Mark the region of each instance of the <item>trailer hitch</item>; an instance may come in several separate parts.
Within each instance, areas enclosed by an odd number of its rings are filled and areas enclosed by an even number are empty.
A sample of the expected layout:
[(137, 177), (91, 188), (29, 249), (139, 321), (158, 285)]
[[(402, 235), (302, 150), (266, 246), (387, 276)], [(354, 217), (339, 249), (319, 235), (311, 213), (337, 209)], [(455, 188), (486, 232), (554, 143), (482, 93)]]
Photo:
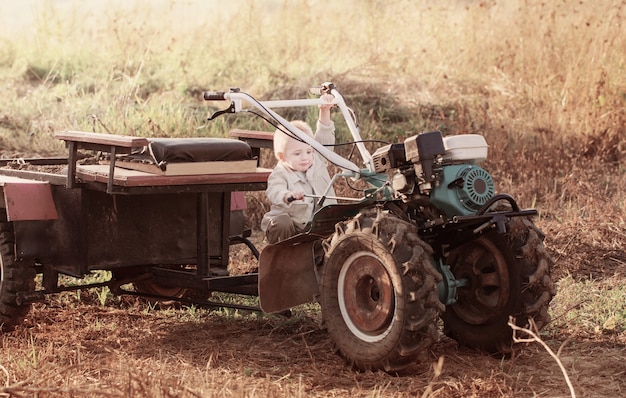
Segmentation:
[(165, 296), (155, 294), (143, 293), (127, 290), (121, 288), (116, 291), (116, 294), (140, 297), (144, 297), (157, 300), (175, 301), (184, 304), (213, 308), (227, 308), (257, 312), (262, 312), (261, 308), (255, 306), (251, 306), (240, 304), (228, 303), (205, 300), (190, 299)]

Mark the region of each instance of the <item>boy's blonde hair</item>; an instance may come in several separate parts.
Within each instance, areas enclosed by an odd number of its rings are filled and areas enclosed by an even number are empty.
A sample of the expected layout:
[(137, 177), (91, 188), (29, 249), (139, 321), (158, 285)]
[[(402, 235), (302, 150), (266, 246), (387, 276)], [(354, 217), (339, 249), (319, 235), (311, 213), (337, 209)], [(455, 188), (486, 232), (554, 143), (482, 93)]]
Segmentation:
[[(273, 143), (274, 152), (276, 159), (280, 161), (278, 154), (280, 153), (284, 153), (288, 140), (295, 139), (288, 135), (292, 133), (285, 133), (282, 129), (277, 129), (274, 134)], [(312, 137), (313, 137), (313, 132), (310, 126), (305, 122), (301, 120), (290, 121), (292, 125)]]

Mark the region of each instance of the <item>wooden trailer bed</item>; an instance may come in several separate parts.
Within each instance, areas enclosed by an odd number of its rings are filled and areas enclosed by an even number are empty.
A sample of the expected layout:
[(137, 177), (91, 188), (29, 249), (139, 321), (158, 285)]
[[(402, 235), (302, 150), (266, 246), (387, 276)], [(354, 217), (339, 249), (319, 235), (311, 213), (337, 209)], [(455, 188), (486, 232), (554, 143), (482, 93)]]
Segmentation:
[[(255, 173), (239, 173), (215, 174), (168, 176), (153, 174), (146, 172), (116, 167), (114, 171), (113, 184), (116, 186), (129, 187), (179, 185), (229, 184), (252, 183), (261, 183), (266, 182), (271, 169), (257, 168)], [(94, 181), (108, 183), (110, 174), (110, 169), (109, 165), (78, 165), (76, 169), (76, 175), (82, 182)]]
[[(64, 140), (69, 149), (67, 179), (68, 188), (74, 187), (77, 182), (96, 183), (106, 184), (106, 193), (130, 193), (134, 191), (133, 187), (175, 187), (192, 186), (187, 190), (194, 190), (193, 186), (203, 186), (205, 191), (207, 186), (212, 185), (219, 188), (209, 190), (213, 191), (221, 189), (225, 191), (252, 190), (258, 190), (263, 189), (271, 170), (257, 167), (255, 172), (235, 172), (214, 174), (176, 175), (161, 175), (139, 170), (117, 167), (116, 162), (116, 154), (127, 154), (149, 144), (149, 140), (145, 138), (74, 131), (64, 131), (55, 134), (56, 138)], [(239, 139), (251, 145), (252, 153), (258, 156), (260, 147), (267, 148), (272, 146), (272, 133), (241, 130), (232, 130), (231, 137)], [(110, 161), (108, 165), (81, 165), (77, 164), (78, 157), (77, 153), (78, 149), (98, 150), (110, 154)]]

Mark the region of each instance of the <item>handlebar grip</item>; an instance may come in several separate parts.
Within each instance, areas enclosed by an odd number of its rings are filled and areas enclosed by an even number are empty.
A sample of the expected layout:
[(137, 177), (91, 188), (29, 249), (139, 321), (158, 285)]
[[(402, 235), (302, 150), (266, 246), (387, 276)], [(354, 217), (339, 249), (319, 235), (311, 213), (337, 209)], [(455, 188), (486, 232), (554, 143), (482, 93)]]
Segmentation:
[(321, 86), (309, 88), (309, 93), (313, 95), (320, 96), (323, 94), (330, 94), (332, 90), (336, 88), (335, 85), (331, 82), (326, 82), (321, 85)]
[(226, 100), (225, 96), (225, 92), (210, 92), (208, 91), (203, 93), (203, 96), (204, 100), (211, 101), (219, 101)]
[(309, 87), (309, 92), (311, 95), (320, 96), (321, 96), (322, 92), (322, 87), (311, 87), (310, 89)]
[(287, 202), (290, 203), (296, 200), (295, 197), (291, 196), (290, 196), (287, 198)]

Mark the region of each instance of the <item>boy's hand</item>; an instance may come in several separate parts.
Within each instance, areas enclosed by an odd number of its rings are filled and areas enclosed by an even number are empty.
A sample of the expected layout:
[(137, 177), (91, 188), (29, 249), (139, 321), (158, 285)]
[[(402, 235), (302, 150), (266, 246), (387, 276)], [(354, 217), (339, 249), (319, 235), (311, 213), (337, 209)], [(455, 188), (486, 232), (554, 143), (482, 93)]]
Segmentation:
[(319, 97), (328, 103), (324, 104), (318, 105), (318, 108), (321, 109), (329, 109), (333, 107), (335, 105), (331, 103), (333, 102), (334, 96), (330, 94), (324, 94)]
[(293, 192), (289, 192), (286, 194), (284, 199), (286, 203), (290, 203), (295, 200), (300, 200), (304, 199), (304, 192), (300, 191), (291, 191)]
[(330, 124), (331, 119), (330, 116), (330, 109), (335, 105), (331, 103), (335, 97), (330, 94), (323, 94), (320, 98), (327, 102), (323, 104), (318, 105), (319, 111), (319, 120), (322, 124), (326, 125)]

